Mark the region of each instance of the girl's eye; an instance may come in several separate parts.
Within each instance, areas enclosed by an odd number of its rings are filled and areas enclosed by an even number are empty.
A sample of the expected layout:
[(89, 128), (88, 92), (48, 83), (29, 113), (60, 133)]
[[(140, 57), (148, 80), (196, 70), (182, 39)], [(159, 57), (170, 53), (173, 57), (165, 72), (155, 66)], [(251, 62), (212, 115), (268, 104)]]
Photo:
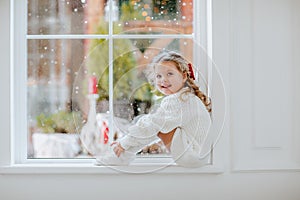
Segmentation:
[(166, 75), (170, 76), (173, 75), (173, 74), (174, 73), (170, 72)]
[(161, 78), (161, 75), (157, 74), (156, 77), (156, 78), (160, 79), (158, 78)]

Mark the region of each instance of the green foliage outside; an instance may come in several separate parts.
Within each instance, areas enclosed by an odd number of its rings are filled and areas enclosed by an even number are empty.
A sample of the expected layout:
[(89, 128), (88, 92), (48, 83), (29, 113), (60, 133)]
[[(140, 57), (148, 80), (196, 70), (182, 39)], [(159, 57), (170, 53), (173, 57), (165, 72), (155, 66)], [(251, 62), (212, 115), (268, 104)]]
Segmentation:
[(142, 16), (142, 14), (143, 4), (141, 3), (133, 5), (129, 2), (123, 2), (121, 6), (121, 12), (120, 21), (135, 20), (143, 20), (146, 18)]
[(46, 115), (43, 113), (38, 116), (37, 115), (36, 121), (37, 119), (37, 126), (40, 132), (47, 133), (79, 133), (82, 126), (82, 122), (83, 120), (79, 112), (60, 111), (54, 114)]
[[(138, 68), (133, 45), (129, 39), (113, 39), (113, 73), (114, 99), (119, 100), (123, 100), (136, 99), (142, 101), (151, 101), (152, 96), (151, 91), (151, 86), (149, 85), (144, 77), (138, 77)], [(109, 98), (109, 47), (109, 41), (105, 39), (95, 39), (91, 41), (87, 63), (88, 75), (96, 75), (98, 79), (98, 86), (99, 100), (108, 100)], [(130, 20), (134, 18), (141, 20), (143, 19), (139, 9), (134, 9), (130, 3), (122, 3), (121, 10), (120, 22), (114, 22), (113, 27), (114, 33), (123, 33), (122, 21)], [(99, 23), (95, 29), (95, 34), (105, 35), (109, 33), (108, 27), (108, 23), (101, 18)], [(87, 85), (87, 81), (85, 81), (85, 85)]]

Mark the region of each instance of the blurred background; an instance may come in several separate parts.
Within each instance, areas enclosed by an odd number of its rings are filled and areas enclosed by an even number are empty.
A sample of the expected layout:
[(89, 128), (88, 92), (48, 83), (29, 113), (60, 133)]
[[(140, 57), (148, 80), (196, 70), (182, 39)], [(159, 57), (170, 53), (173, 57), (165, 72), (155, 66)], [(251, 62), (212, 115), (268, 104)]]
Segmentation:
[[(119, 127), (122, 123), (131, 122), (136, 116), (147, 113), (159, 98), (160, 94), (152, 92), (153, 88), (148, 84), (143, 71), (152, 58), (163, 49), (175, 50), (181, 53), (189, 60), (193, 61), (193, 0), (114, 0), (109, 7), (109, 1), (103, 0), (75, 0), (71, 1), (63, 0), (28, 0), (28, 25), (27, 29), (28, 77), (28, 157), (74, 157), (82, 153), (81, 147), (77, 145), (76, 138), (82, 127), (86, 122), (89, 111), (89, 103), (87, 98), (89, 77), (96, 76), (98, 81), (97, 89), (99, 95), (96, 106), (96, 113), (109, 113), (109, 100), (113, 101), (113, 116), (119, 120)], [(109, 88), (109, 63), (113, 64), (113, 99), (110, 99)], [(55, 133), (63, 134), (63, 139), (58, 142), (56, 138), (59, 134), (49, 135)], [(109, 60), (109, 48), (112, 48), (112, 60)], [(58, 150), (54, 153), (49, 152), (51, 147)], [(170, 35), (170, 37), (159, 37), (159, 35)], [(71, 139), (67, 139), (67, 135), (73, 135)], [(63, 147), (67, 142), (69, 147)]]

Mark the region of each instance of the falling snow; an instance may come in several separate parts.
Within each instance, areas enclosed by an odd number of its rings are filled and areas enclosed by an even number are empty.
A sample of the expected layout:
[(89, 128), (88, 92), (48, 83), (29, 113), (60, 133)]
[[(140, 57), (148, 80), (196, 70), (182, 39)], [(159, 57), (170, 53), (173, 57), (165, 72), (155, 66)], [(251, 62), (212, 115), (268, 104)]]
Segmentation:
[[(55, 94), (51, 93), (47, 94), (43, 93), (39, 99), (39, 104), (43, 106), (38, 111), (46, 113), (65, 109), (64, 105), (69, 103), (74, 111), (81, 111), (81, 109), (73, 108), (73, 99), (68, 99), (62, 103), (59, 95), (65, 92), (70, 96), (69, 88), (65, 90), (60, 88), (57, 82), (70, 84), (62, 87), (71, 87), (76, 99), (82, 98), (82, 92), (87, 88), (80, 81), (75, 83), (70, 83), (70, 81), (80, 79), (91, 73), (91, 70), (85, 70), (86, 64), (89, 64), (89, 60), (86, 55), (90, 55), (85, 52), (85, 43), (81, 45), (76, 54), (73, 54), (74, 42), (70, 46), (68, 42), (62, 42), (59, 44), (58, 39), (52, 39), (53, 43), (49, 42), (42, 42), (32, 45), (36, 52), (32, 51), (30, 56), (35, 56), (34, 59), (30, 57), (28, 68), (35, 73), (36, 80), (34, 80), (35, 86), (40, 86), (41, 81), (48, 89), (43, 91), (54, 90)], [(49, 4), (46, 9), (45, 6), (35, 10), (30, 10), (33, 7), (29, 7), (28, 18), (28, 33), (34, 35), (42, 34), (46, 36), (58, 34), (66, 35), (71, 34), (85, 34), (88, 26), (84, 24), (93, 23), (92, 19), (86, 16), (88, 1), (84, 0), (73, 2), (69, 0), (61, 0), (58, 5), (57, 0), (54, 7)], [(192, 2), (188, 3), (179, 0), (173, 8), (166, 4), (160, 4), (156, 5), (157, 9), (154, 14), (152, 1), (145, 1), (152, 4), (140, 3), (144, 1), (135, 1), (134, 7), (141, 10), (140, 14), (144, 18), (136, 17), (130, 19), (140, 23), (142, 19), (148, 23), (143, 27), (143, 31), (148, 31), (150, 35), (158, 29), (149, 26), (148, 22), (158, 20), (161, 27), (167, 29), (176, 24), (176, 30), (180, 29), (181, 19), (186, 20), (188, 16), (182, 16), (178, 6), (185, 6), (192, 5)], [(143, 49), (143, 51), (154, 42), (155, 44), (155, 39), (147, 39), (144, 38), (135, 40), (129, 39), (137, 49)], [(138, 112), (143, 112), (145, 106), (137, 105), (136, 108)], [(133, 57), (138, 57), (142, 54), (138, 51), (132, 51)], [(119, 22), (117, 26), (122, 28), (122, 25), (129, 25), (128, 20), (123, 23)], [(34, 115), (29, 115), (28, 119), (30, 123), (34, 123)], [(62, 77), (61, 73), (67, 73), (65, 76), (67, 80), (56, 80)], [(135, 87), (135, 81), (128, 81), (128, 85)], [(180, 40), (180, 44), (187, 46), (188, 42)], [(123, 110), (123, 111), (131, 112), (132, 107)], [(143, 54), (143, 58), (149, 60), (149, 56)], [(67, 21), (72, 21), (72, 28), (71, 26)], [(124, 100), (122, 96), (122, 100), (128, 101), (127, 96)], [(96, 71), (91, 74), (96, 76)], [(160, 47), (165, 51), (166, 47)], [(124, 92), (119, 95), (126, 95)], [(161, 3), (166, 1), (156, 1)], [(133, 21), (131, 25), (136, 25)], [(79, 66), (69, 66), (74, 64)], [(73, 24), (74, 19), (77, 23)], [(82, 123), (87, 122), (83, 119)], [(59, 6), (65, 6), (63, 9)], [(54, 96), (49, 99), (50, 95)], [(75, 57), (75, 61), (71, 60)], [(75, 19), (80, 19), (77, 22)], [(41, 75), (38, 73), (45, 73)], [(52, 73), (58, 73), (53, 75)], [(58, 25), (55, 27), (51, 26)]]

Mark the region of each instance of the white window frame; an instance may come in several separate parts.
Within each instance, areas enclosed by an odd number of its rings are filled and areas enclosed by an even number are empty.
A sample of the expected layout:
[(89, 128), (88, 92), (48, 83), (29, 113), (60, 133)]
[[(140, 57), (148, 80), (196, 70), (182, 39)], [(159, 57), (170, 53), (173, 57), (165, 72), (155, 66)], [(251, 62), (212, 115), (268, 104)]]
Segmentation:
[[(171, 160), (167, 158), (157, 158), (153, 157), (149, 159), (144, 157), (138, 158), (136, 163), (130, 166), (123, 166), (111, 168), (102, 166), (101, 167), (93, 165), (93, 159), (27, 159), (27, 97), (27, 90), (26, 86), (27, 80), (27, 39), (88, 39), (99, 38), (99, 35), (27, 35), (27, 1), (16, 1), (10, 0), (10, 26), (10, 84), (10, 128), (9, 135), (0, 136), (0, 146), (9, 140), (11, 146), (1, 153), (0, 164), (0, 173), (74, 173), (78, 174), (83, 173), (87, 174), (92, 173), (117, 173), (121, 171), (142, 172), (154, 170), (160, 167), (159, 173), (219, 173), (223, 172), (223, 163), (220, 154), (211, 155), (212, 164), (199, 168), (189, 169), (172, 164), (165, 167)], [(195, 8), (194, 17), (194, 35), (160, 35), (156, 36), (142, 35), (125, 35), (119, 36), (107, 35), (109, 39), (122, 37), (123, 38), (128, 38), (132, 37), (137, 38), (163, 37), (168, 38), (193, 38), (196, 42), (204, 47), (211, 59), (213, 57), (212, 52), (212, 0), (194, 0), (193, 4)], [(211, 72), (208, 68), (208, 84), (211, 84)], [(110, 48), (109, 59), (112, 60), (112, 48)], [(110, 105), (111, 110), (113, 106), (111, 100)], [(200, 23), (205, 25), (200, 27)], [(108, 32), (112, 33), (111, 28)], [(2, 153), (4, 156), (2, 160)]]

